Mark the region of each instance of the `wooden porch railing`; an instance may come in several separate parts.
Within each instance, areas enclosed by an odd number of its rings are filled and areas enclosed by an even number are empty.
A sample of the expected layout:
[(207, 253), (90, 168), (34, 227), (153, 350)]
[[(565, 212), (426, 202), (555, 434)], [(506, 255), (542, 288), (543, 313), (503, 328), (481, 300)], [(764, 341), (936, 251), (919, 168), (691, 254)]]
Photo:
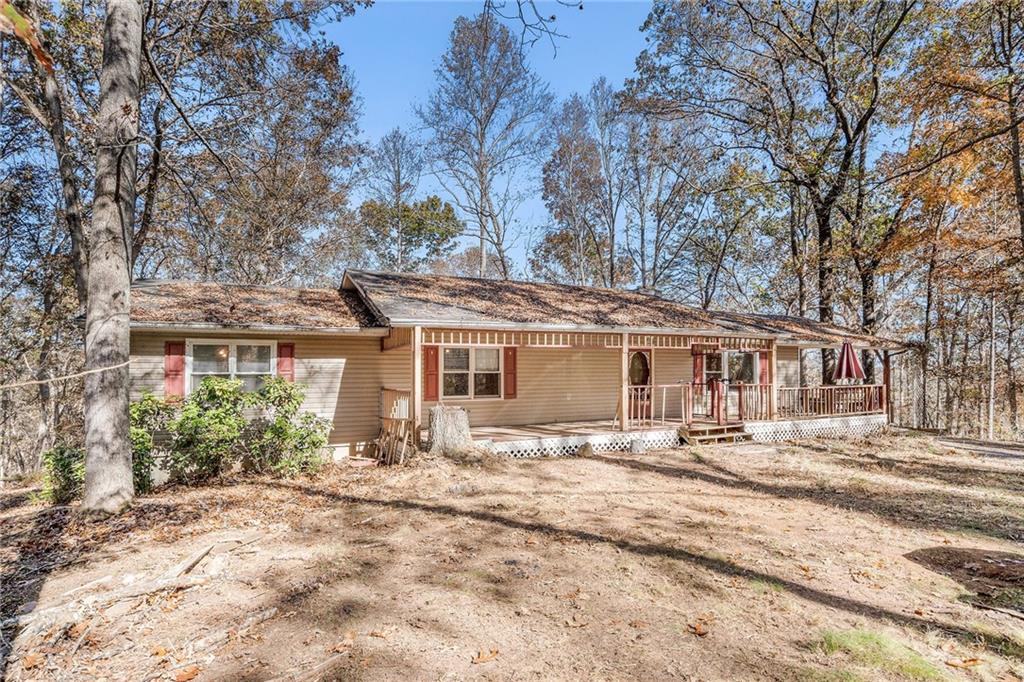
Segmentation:
[(708, 384), (698, 383), (683, 383), (643, 386), (629, 386), (627, 393), (629, 402), (628, 419), (631, 426), (642, 427), (665, 424), (671, 421), (681, 421), (689, 426), (697, 419), (709, 420), (724, 424), (730, 420), (766, 420), (771, 418), (771, 384), (734, 384), (729, 386), (723, 382), (713, 381)]
[(689, 384), (677, 384), (669, 384), (640, 386), (634, 385), (628, 387), (627, 393), (629, 409), (627, 413), (629, 425), (640, 427), (648, 427), (656, 424), (663, 425), (672, 420), (692, 420), (693, 409), (692, 388)]
[(784, 419), (818, 416), (843, 416), (880, 413), (886, 410), (886, 388), (884, 384), (872, 384), (870, 385), (852, 385), (782, 388), (778, 388), (777, 416)]
[(750, 384), (713, 381), (708, 383), (694, 383), (641, 386), (629, 386), (627, 392), (628, 401), (627, 419), (630, 426), (640, 428), (680, 421), (688, 426), (695, 421), (710, 421), (721, 425), (731, 421), (763, 421), (782, 419), (840, 416), (881, 413), (886, 409), (886, 390), (883, 384), (863, 385), (778, 388), (774, 397), (772, 384)]
[[(768, 420), (772, 418), (771, 408), (772, 384), (752, 384), (736, 383), (728, 387), (729, 392), (736, 395), (736, 412), (739, 421), (754, 420)], [(728, 412), (729, 405), (725, 406)]]

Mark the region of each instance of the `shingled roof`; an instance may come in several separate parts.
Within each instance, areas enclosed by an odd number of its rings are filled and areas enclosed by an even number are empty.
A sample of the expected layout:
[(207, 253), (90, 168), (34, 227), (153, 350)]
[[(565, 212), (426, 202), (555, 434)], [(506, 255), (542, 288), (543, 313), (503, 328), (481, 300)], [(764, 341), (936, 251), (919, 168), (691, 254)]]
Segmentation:
[(907, 345), (900, 342), (878, 336), (870, 335), (838, 325), (825, 323), (805, 318), (784, 315), (743, 313), (724, 311), (712, 311), (711, 314), (718, 324), (729, 328), (753, 330), (792, 339), (800, 343), (823, 346), (840, 344), (848, 339), (854, 346), (864, 346), (876, 348), (897, 348)]
[(365, 295), (371, 306), (392, 325), (411, 324), (490, 326), (531, 325), (542, 327), (667, 329), (724, 332), (705, 311), (641, 293), (600, 288), (517, 281), (494, 280), (435, 275), (349, 271), (345, 282)]
[(756, 337), (781, 337), (791, 342), (812, 345), (837, 345), (848, 339), (859, 347), (898, 348), (904, 344), (842, 327), (789, 316), (703, 310), (644, 293), (589, 287), (529, 282), (493, 280), (436, 275), (348, 271), (344, 286), (360, 291), (377, 314), (391, 325), (471, 326), (476, 327), (534, 326), (540, 328), (595, 328), (634, 329), (648, 331), (667, 330)]
[(356, 331), (362, 328), (379, 326), (376, 318), (356, 292), (336, 289), (304, 288), (240, 285), (204, 282), (144, 280), (134, 283), (131, 290), (131, 321), (134, 326), (229, 327), (233, 328)]
[(429, 326), (601, 330), (673, 331), (682, 333), (776, 338), (791, 343), (826, 346), (849, 340), (859, 347), (898, 348), (905, 344), (834, 325), (789, 316), (718, 311), (709, 312), (644, 293), (599, 288), (530, 282), (491, 280), (440, 275), (348, 271), (341, 289), (256, 286), (202, 282), (143, 280), (132, 285), (131, 320), (135, 328), (179, 327), (205, 329), (295, 330), (337, 332), (417, 324)]

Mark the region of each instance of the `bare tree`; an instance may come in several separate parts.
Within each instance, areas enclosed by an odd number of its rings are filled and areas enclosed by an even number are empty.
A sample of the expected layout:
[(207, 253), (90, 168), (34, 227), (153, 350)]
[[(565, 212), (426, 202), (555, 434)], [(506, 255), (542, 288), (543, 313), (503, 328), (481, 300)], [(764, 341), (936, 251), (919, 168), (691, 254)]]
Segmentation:
[[(760, 153), (784, 181), (797, 187), (809, 199), (817, 226), (817, 268), (818, 318), (829, 323), (835, 319), (836, 271), (833, 218), (836, 206), (847, 189), (863, 135), (898, 81), (893, 64), (905, 65), (902, 52), (913, 43), (913, 28), (922, 11), (910, 0), (889, 4), (802, 4), (732, 1), (712, 4), (657, 3), (647, 23), (653, 45), (638, 59), (639, 75), (630, 90), (636, 103), (655, 115), (707, 120), (714, 135), (731, 148)], [(835, 354), (824, 353), (822, 379), (830, 382)]]
[(626, 142), (626, 117), (619, 106), (617, 94), (603, 76), (593, 84), (588, 94), (588, 102), (595, 132), (594, 136), (599, 162), (600, 184), (597, 214), (607, 238), (607, 256), (604, 260), (607, 269), (606, 286), (613, 288), (620, 284), (619, 257), (617, 250), (617, 239), (621, 228), (620, 224), (626, 184), (626, 175), (624, 165)]
[(487, 276), (487, 248), (493, 248), (501, 265), (501, 276), (506, 278), (511, 274), (508, 253), (514, 211), (524, 197), (514, 182), (536, 158), (544, 143), (543, 128), (552, 99), (545, 84), (525, 64), (520, 44), (506, 27), (497, 22), (491, 14), (484, 13), (473, 18), (460, 17), (455, 23), (448, 49), (435, 72), (437, 85), (425, 105), (417, 110), (419, 118), (432, 133), (431, 153), (436, 175), (477, 230), (480, 248), (480, 277)]
[(395, 255), (390, 265), (401, 272), (406, 265), (404, 256), (407, 248), (406, 230), (408, 226), (403, 225), (404, 208), (413, 202), (425, 165), (425, 161), (421, 144), (396, 127), (380, 139), (370, 157), (368, 175), (368, 186), (377, 203), (385, 208), (388, 237), (395, 242), (392, 251)]

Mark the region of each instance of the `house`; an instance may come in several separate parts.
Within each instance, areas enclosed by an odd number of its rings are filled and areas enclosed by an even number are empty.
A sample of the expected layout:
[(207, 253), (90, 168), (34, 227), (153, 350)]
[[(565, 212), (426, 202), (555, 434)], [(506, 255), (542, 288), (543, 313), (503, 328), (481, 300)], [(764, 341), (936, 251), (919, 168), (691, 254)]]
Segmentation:
[[(348, 271), (339, 289), (286, 288), (175, 281), (143, 281), (132, 285), (130, 386), (135, 400), (146, 390), (160, 396), (185, 395), (205, 376), (233, 376), (252, 389), (267, 375), (280, 375), (307, 385), (305, 408), (331, 420), (330, 442), (338, 456), (370, 453), (383, 425), (403, 424), (414, 439), (425, 437), (427, 409), (439, 403), (467, 408), (474, 438), (487, 447), (516, 456), (573, 453), (585, 441), (598, 450), (627, 448), (638, 439), (652, 446), (730, 439), (782, 440), (800, 436), (868, 433), (888, 423), (889, 354), (903, 350), (900, 343), (834, 326), (786, 316), (708, 312), (643, 293), (576, 286), (431, 275)], [(885, 382), (876, 385), (800, 387), (800, 350), (840, 346), (844, 341), (880, 354)]]

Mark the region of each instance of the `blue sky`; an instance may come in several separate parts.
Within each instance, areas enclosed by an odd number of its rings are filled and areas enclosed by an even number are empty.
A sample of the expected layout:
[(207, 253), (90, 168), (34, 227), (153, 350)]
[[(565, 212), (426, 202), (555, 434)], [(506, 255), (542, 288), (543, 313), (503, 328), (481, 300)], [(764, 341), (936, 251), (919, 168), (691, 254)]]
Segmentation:
[[(374, 141), (397, 125), (411, 130), (418, 126), (412, 107), (425, 100), (432, 88), (434, 70), (447, 45), (455, 17), (479, 13), (484, 1), (436, 2), (428, 0), (378, 0), (373, 6), (325, 29), (328, 37), (339, 44), (344, 53), (343, 60), (353, 71), (362, 103), (360, 125), (364, 138)], [(616, 87), (632, 74), (635, 59), (644, 46), (644, 38), (639, 29), (649, 10), (649, 2), (600, 1), (586, 0), (583, 11), (551, 2), (538, 4), (544, 14), (556, 14), (558, 30), (567, 36), (557, 41), (556, 49), (541, 40), (532, 48), (529, 57), (532, 68), (548, 82), (553, 93), (560, 98), (587, 90), (595, 79), (603, 75)], [(547, 214), (538, 197), (523, 204), (519, 220), (527, 226), (543, 224)], [(522, 260), (524, 242), (513, 251)], [(424, 190), (435, 191), (425, 183)]]

